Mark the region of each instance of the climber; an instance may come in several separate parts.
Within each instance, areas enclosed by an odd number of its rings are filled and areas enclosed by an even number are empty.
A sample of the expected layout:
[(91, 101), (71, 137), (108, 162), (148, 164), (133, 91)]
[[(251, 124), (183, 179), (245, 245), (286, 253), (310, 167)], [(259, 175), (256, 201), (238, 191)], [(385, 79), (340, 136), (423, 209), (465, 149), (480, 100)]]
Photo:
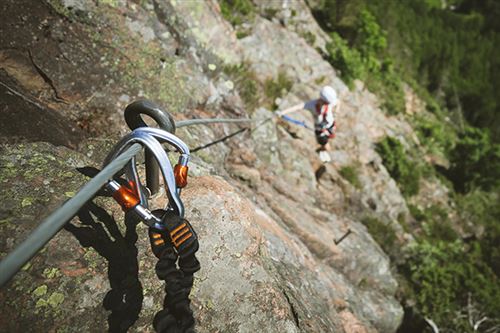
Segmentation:
[(331, 86), (324, 86), (320, 92), (320, 98), (296, 105), (278, 112), (277, 115), (281, 117), (287, 114), (305, 109), (310, 111), (315, 118), (315, 128), (316, 140), (320, 146), (317, 150), (319, 153), (320, 160), (325, 163), (332, 161), (328, 152), (329, 150), (328, 140), (335, 137), (336, 125), (335, 112), (339, 110), (340, 104), (336, 91)]

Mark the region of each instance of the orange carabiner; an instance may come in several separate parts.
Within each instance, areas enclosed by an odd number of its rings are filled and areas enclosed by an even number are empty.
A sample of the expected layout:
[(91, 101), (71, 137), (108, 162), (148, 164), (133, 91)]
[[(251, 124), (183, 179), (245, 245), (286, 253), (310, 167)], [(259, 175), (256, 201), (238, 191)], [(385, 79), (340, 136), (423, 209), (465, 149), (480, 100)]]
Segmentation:
[(179, 164), (176, 164), (174, 168), (174, 172), (175, 176), (176, 184), (179, 188), (183, 188), (187, 185), (188, 171), (188, 166), (183, 165)]
[(120, 205), (125, 212), (126, 212), (138, 205), (141, 202), (135, 191), (136, 187), (135, 181), (130, 181), (128, 186), (124, 185), (120, 186), (120, 188), (113, 192), (112, 196)]

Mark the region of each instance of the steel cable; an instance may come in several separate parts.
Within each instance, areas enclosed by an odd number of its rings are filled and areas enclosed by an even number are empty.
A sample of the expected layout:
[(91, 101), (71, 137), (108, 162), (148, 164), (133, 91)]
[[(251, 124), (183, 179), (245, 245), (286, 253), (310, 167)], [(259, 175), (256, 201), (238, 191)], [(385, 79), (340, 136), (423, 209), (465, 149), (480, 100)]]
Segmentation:
[(253, 122), (256, 120), (250, 119), (238, 119), (218, 118), (214, 118), (210, 119), (193, 119), (177, 121), (175, 123), (175, 127), (178, 128), (188, 126), (196, 125), (200, 125), (214, 123), (244, 123)]

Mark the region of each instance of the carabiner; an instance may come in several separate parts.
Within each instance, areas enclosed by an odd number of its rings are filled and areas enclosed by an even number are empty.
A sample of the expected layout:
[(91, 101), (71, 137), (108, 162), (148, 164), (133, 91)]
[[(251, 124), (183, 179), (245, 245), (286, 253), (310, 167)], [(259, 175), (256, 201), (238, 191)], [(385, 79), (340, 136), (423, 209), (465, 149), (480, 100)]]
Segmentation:
[[(123, 137), (105, 159), (104, 165), (108, 164), (112, 160), (134, 143), (139, 143), (144, 146), (158, 164), (165, 182), (167, 196), (169, 201), (165, 209), (172, 209), (176, 214), (182, 218), (184, 217), (184, 207), (180, 195), (180, 188), (177, 188), (174, 172), (171, 165), (167, 154), (157, 139), (146, 131), (147, 128), (140, 128)], [(126, 178), (130, 181), (134, 182), (137, 196), (140, 200), (142, 206), (148, 208), (148, 202), (141, 190), (141, 183), (137, 172), (136, 161), (134, 157), (125, 168), (126, 174)], [(164, 141), (169, 143), (174, 142), (173, 147), (188, 147), (179, 139), (170, 133), (155, 129), (164, 135), (160, 136), (157, 132), (157, 137), (166, 138)], [(185, 160), (185, 165), (187, 166), (188, 157), (181, 156), (180, 160)]]
[[(134, 102), (127, 106), (124, 112), (124, 115), (126, 122), (131, 130), (134, 130), (141, 127), (148, 127), (142, 118), (141, 113), (154, 119), (160, 128), (171, 133), (175, 133), (176, 125), (175, 127), (175, 122), (171, 115), (153, 103), (147, 100), (140, 100)], [(159, 171), (158, 166), (148, 151), (145, 152), (146, 169), (146, 185), (152, 195), (156, 194), (159, 189)]]
[(174, 173), (178, 194), (180, 194), (180, 190), (187, 185), (188, 167), (190, 152), (188, 146), (180, 139), (176, 136), (168, 132), (164, 131), (160, 129), (148, 127), (141, 127), (133, 131), (139, 133), (145, 133), (151, 135), (161, 143), (165, 142), (173, 146), (180, 154), (177, 165), (174, 168)]
[(120, 205), (125, 212), (133, 211), (142, 221), (150, 227), (159, 230), (164, 230), (166, 227), (165, 222), (161, 219), (155, 216), (151, 211), (140, 204), (140, 200), (137, 194), (134, 190), (135, 184), (129, 184), (133, 186), (122, 185), (115, 180), (111, 180), (106, 185), (107, 189), (111, 192), (113, 197)]

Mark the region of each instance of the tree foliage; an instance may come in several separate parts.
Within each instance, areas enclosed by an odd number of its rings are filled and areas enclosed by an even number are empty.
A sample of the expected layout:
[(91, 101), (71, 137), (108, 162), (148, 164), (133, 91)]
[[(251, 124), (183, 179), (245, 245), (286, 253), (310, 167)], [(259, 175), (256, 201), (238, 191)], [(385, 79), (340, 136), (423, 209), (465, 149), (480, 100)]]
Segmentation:
[(468, 192), (476, 188), (481, 188), (486, 191), (500, 189), (500, 144), (493, 144), (488, 131), (468, 126), (460, 136), (458, 142), (450, 154), (450, 159), (452, 162), (451, 168), (444, 172), (455, 185), (455, 189), (462, 193)]
[[(364, 65), (371, 69), (370, 77), (377, 73), (377, 61), (366, 54), (375, 54), (379, 64), (389, 61), (399, 77), (408, 82), (415, 81), (436, 98), (443, 108), (462, 113), (472, 126), (490, 129), (493, 141), (498, 142), (500, 138), (500, 94), (496, 93), (500, 90), (500, 32), (500, 2), (496, 0), (459, 0), (442, 2), (438, 0), (404, 0), (396, 1), (374, 0), (323, 0), (321, 5), (314, 13), (319, 22), (327, 31), (337, 33), (351, 47), (359, 51)], [(344, 59), (344, 63), (349, 64), (350, 59)], [(392, 85), (393, 90), (398, 85)], [(342, 53), (349, 56), (347, 52)]]
[(388, 40), (394, 43), (388, 48), (391, 55), (396, 61), (401, 73), (408, 73), (410, 77), (418, 82), (436, 97), (444, 107), (451, 109), (459, 108), (471, 125), (483, 128), (489, 128), (493, 135), (493, 140), (498, 141), (500, 133), (500, 121), (497, 116), (499, 109), (500, 94), (496, 93), (500, 87), (500, 31), (497, 17), (500, 15), (500, 5), (498, 1), (485, 0), (481, 1), (456, 1), (452, 6), (449, 2), (448, 7), (437, 6), (427, 1), (408, 0), (387, 2), (382, 0), (366, 2), (368, 6), (379, 20), (382, 26), (388, 33)]
[(393, 67), (393, 61), (386, 53), (387, 43), (386, 34), (370, 11), (366, 10), (362, 10), (359, 14), (359, 18), (354, 27), (352, 35), (354, 36), (350, 44), (336, 32), (331, 32), (331, 42), (327, 43), (326, 48), (328, 52), (327, 60), (337, 69), (340, 70), (341, 75), (348, 85), (352, 87), (353, 79), (359, 79), (365, 81), (369, 89), (376, 93), (382, 98), (384, 107), (389, 113), (394, 114), (401, 112), (404, 108), (404, 98), (400, 80)]
[(240, 25), (244, 22), (248, 20), (254, 14), (255, 10), (254, 6), (250, 0), (219, 0), (220, 10), (221, 8), (221, 13), (225, 19), (229, 21), (234, 26)]
[(472, 332), (472, 328), (467, 329), (466, 323), (457, 320), (457, 314), (468, 305), (469, 295), (479, 306), (482, 313), (493, 318), (500, 312), (500, 280), (481, 259), (481, 254), (476, 246), (467, 248), (461, 241), (449, 242), (432, 242), (424, 241), (414, 245), (410, 250), (410, 258), (406, 265), (414, 291), (414, 296), (418, 307), (424, 316), (430, 318), (437, 323), (442, 330), (468, 331)]
[[(321, 26), (331, 34), (331, 42), (327, 46), (327, 58), (349, 84), (356, 78), (363, 80), (369, 89), (380, 97), (389, 113), (396, 113), (404, 108), (402, 82), (408, 83), (426, 103), (430, 116), (416, 116), (411, 118), (421, 143), (427, 148), (426, 152), (446, 157), (450, 163), (450, 169), (441, 171), (453, 185), (450, 194), (458, 217), (451, 221), (448, 208), (432, 206), (419, 209), (415, 206), (409, 205), (411, 213), (421, 227), (414, 234), (416, 241), (409, 253), (409, 260), (398, 269), (403, 276), (404, 296), (413, 312), (434, 320), (442, 332), (473, 332), (470, 320), (471, 308), (487, 318), (476, 332), (487, 332), (500, 322), (500, 247), (500, 107), (500, 4), (499, 0), (400, 0), (396, 1), (376, 0), (321, 0), (319, 6), (313, 13)], [(435, 172), (416, 161), (420, 160), (404, 147), (398, 139), (388, 137), (381, 141), (376, 148), (386, 168), (407, 198), (417, 193), (419, 188), (419, 178)], [(377, 224), (367, 223), (373, 233), (381, 234)]]
[(397, 183), (404, 196), (411, 196), (417, 194), (419, 189), (419, 182), (421, 174), (421, 171), (417, 164), (413, 162), (409, 159), (408, 155), (400, 141), (395, 138), (387, 137), (378, 143), (376, 149), (382, 158), (384, 166), (385, 166), (391, 176)]
[(357, 50), (350, 48), (345, 40), (341, 38), (336, 32), (331, 33), (331, 42), (327, 43), (326, 47), (328, 54), (327, 60), (331, 63), (333, 67), (340, 71), (341, 76), (348, 85), (351, 86), (355, 78), (361, 78), (364, 74), (364, 70), (361, 54)]

